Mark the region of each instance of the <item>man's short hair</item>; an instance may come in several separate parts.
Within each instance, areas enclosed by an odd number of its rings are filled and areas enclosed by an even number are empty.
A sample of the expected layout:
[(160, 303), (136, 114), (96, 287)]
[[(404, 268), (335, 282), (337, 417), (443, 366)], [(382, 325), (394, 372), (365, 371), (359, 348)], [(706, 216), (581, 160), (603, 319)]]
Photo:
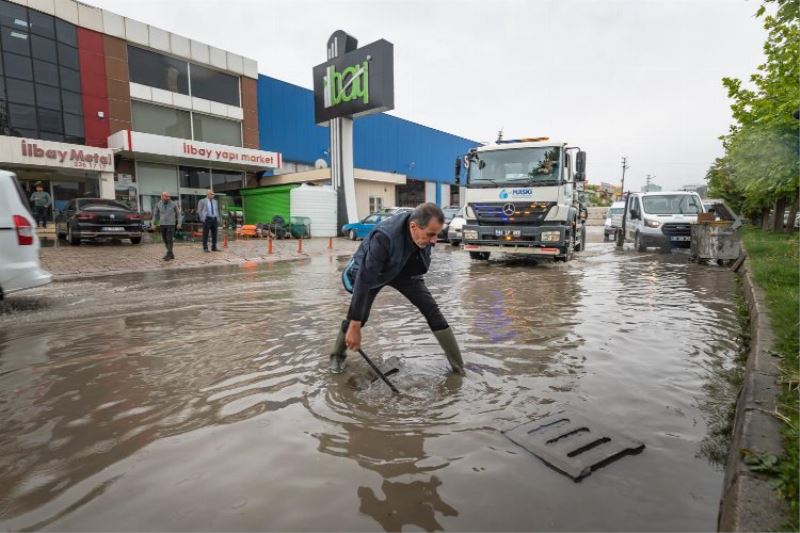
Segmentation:
[(434, 203), (423, 203), (416, 207), (410, 217), (410, 221), (414, 222), (421, 228), (426, 228), (432, 219), (436, 219), (440, 224), (444, 224), (445, 220), (444, 214), (440, 208)]

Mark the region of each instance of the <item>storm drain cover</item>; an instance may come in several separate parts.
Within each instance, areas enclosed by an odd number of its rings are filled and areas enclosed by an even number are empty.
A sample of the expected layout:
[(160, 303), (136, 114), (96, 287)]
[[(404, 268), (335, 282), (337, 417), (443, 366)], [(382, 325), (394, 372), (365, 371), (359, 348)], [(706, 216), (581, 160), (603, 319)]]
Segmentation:
[(560, 413), (555, 415), (522, 424), (504, 433), (510, 440), (538, 457), (546, 463), (577, 481), (589, 475), (593, 471), (614, 461), (625, 455), (639, 453), (644, 449), (645, 444), (614, 432), (593, 421), (568, 413)]

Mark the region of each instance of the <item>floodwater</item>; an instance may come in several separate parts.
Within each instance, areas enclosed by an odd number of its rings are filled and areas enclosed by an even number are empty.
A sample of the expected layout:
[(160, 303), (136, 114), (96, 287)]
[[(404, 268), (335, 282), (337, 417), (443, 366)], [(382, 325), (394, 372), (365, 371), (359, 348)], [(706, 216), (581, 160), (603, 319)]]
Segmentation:
[[(338, 280), (345, 261), (323, 257), (302, 262), (132, 275), (59, 283), (9, 299), (0, 320), (0, 529), (91, 530), (715, 530), (723, 473), (701, 453), (716, 372), (729, 366), (737, 349), (733, 275), (728, 270), (688, 263), (685, 257), (617, 251), (611, 244), (592, 244), (575, 261), (564, 264), (495, 259), (488, 263), (471, 262), (461, 251), (438, 245), (428, 283), (461, 342), (468, 375), (448, 376), (446, 360), (420, 315), (391, 288), (379, 295), (364, 335), (364, 350), (374, 358), (400, 357), (402, 370), (391, 379), (403, 393), (396, 397), (381, 382), (354, 388), (353, 376), (366, 375), (366, 363), (351, 356), (345, 375), (327, 374), (327, 354), (349, 300)], [(509, 441), (500, 431), (565, 408), (646, 443), (643, 453), (624, 457), (576, 483)]]

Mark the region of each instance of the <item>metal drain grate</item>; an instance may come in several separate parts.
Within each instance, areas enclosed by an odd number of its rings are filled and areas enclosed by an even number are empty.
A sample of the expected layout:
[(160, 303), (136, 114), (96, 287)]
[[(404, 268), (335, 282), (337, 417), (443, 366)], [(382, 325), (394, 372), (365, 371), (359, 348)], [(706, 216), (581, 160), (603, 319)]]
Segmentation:
[(643, 443), (618, 434), (593, 421), (567, 413), (560, 413), (555, 415), (522, 424), (504, 433), (510, 440), (540, 458), (546, 463), (577, 481), (587, 476), (597, 469), (625, 455), (639, 453), (646, 447)]

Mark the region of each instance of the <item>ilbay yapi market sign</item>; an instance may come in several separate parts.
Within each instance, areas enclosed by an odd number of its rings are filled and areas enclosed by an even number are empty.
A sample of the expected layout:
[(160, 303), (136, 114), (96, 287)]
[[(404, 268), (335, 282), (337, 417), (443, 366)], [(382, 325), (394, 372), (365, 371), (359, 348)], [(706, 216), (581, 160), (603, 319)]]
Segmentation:
[(315, 120), (318, 125), (335, 118), (347, 117), (352, 118), (393, 109), (394, 105), (393, 66), (393, 44), (382, 39), (368, 45), (332, 59), (313, 68), (315, 111)]

